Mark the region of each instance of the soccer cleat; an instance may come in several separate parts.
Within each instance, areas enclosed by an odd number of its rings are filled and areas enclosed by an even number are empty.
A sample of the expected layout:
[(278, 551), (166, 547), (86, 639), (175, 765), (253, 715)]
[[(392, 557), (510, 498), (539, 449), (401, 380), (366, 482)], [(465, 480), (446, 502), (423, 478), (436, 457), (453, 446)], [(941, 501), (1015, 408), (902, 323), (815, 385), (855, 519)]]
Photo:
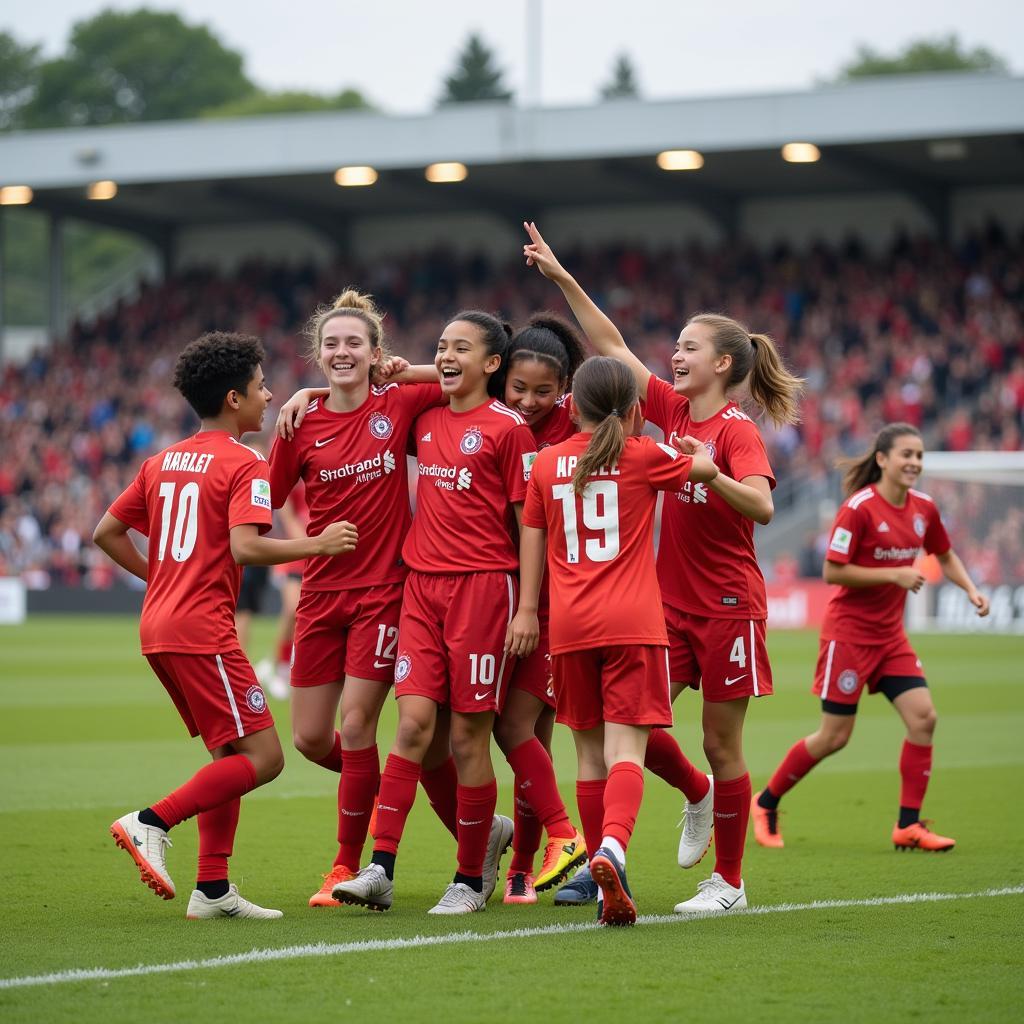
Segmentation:
[(356, 872), (343, 865), (335, 865), (330, 872), (324, 876), (324, 883), (318, 892), (309, 898), (309, 907), (332, 907), (340, 905), (339, 901), (333, 898), (332, 892), (335, 885), (355, 878)]
[(225, 917), (234, 918), (267, 919), (275, 919), (283, 917), (283, 913), (278, 910), (263, 908), (242, 897), (239, 893), (236, 885), (230, 884), (228, 894), (216, 899), (210, 899), (197, 889), (193, 891), (187, 907), (186, 918), (190, 920), (209, 919)]
[(533, 875), (528, 873), (510, 871), (507, 876), (503, 904), (537, 904), (537, 897)]
[(613, 926), (630, 926), (635, 924), (637, 917), (636, 906), (631, 896), (624, 869), (611, 851), (601, 846), (591, 858), (590, 863), (591, 874), (601, 891), (601, 899), (599, 905), (599, 922), (604, 925)]
[(175, 897), (174, 884), (168, 873), (165, 860), (165, 849), (173, 844), (163, 829), (140, 822), (138, 812), (131, 812), (116, 820), (110, 827), (110, 832), (117, 846), (129, 853), (137, 865), (142, 881), (159, 896), (167, 901)]
[(452, 882), (447, 887), (439, 902), (427, 912), (433, 915), (455, 915), (466, 914), (485, 910), (487, 901), (485, 895), (481, 892), (477, 892), (468, 885), (460, 882)]
[(577, 829), (573, 838), (551, 838), (547, 844), (540, 872), (536, 878), (535, 886), (537, 892), (543, 892), (561, 883), (573, 869), (586, 861), (587, 855), (584, 837)]
[(708, 775), (709, 789), (705, 797), (695, 804), (688, 800), (685, 804), (681, 835), (678, 848), (678, 865), (685, 869), (695, 866), (704, 856), (710, 846), (713, 828), (713, 813), (714, 783), (713, 776)]
[(377, 911), (387, 911), (393, 904), (393, 881), (389, 879), (383, 867), (375, 863), (371, 863), (359, 871), (353, 878), (336, 884), (332, 891), (332, 897), (341, 904), (360, 906)]
[[(511, 845), (514, 828), (512, 820), (505, 816), (496, 814), (493, 818), (486, 853), (483, 870), (483, 898), (485, 902), (490, 899), (494, 892), (496, 887), (501, 858)], [(437, 911), (441, 913), (446, 911)]]
[(759, 805), (758, 799), (762, 791), (757, 791), (752, 798), (750, 810), (750, 816), (753, 823), (755, 840), (761, 846), (771, 848), (784, 848), (784, 843), (778, 820), (778, 810), (769, 810)]
[(697, 914), (707, 916), (724, 914), (733, 911), (745, 909), (748, 905), (742, 880), (739, 888), (732, 887), (718, 872), (713, 872), (710, 878), (698, 883), (698, 891), (696, 896), (675, 906), (673, 911), (678, 914)]
[(892, 839), (895, 850), (911, 850), (916, 849), (934, 852), (947, 852), (955, 847), (955, 839), (938, 835), (926, 827), (926, 822), (920, 820), (902, 829), (897, 825), (893, 828)]
[(554, 906), (573, 906), (589, 904), (594, 902), (598, 899), (599, 891), (597, 884), (593, 879), (589, 865), (585, 863), (571, 879), (562, 886), (555, 894)]

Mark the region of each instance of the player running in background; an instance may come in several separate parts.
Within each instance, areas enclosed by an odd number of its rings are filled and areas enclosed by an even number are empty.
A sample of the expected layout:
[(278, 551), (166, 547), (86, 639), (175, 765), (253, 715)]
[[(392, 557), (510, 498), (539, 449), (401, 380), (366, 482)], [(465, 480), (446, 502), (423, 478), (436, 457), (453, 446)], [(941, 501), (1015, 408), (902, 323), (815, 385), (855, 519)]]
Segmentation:
[(589, 850), (591, 873), (602, 890), (601, 924), (635, 924), (636, 910), (625, 876), (626, 851), (643, 795), (643, 766), (649, 729), (671, 726), (667, 641), (653, 549), (654, 516), (658, 491), (679, 491), (689, 482), (709, 483), (719, 472), (706, 454), (684, 455), (649, 438), (628, 436), (640, 427), (638, 388), (630, 369), (617, 359), (597, 357), (585, 361), (576, 374), (571, 400), (582, 432), (537, 454), (523, 514), (521, 548), (522, 605), (510, 628), (509, 650), (526, 657), (540, 632), (537, 615), (546, 551), (550, 596), (550, 647), (558, 720), (572, 728), (578, 756), (577, 800)]
[[(259, 430), (270, 397), (261, 368), (264, 350), (258, 339), (232, 334), (205, 334), (181, 352), (172, 381), (201, 419), (199, 432), (146, 460), (131, 485), (113, 503), (96, 528), (93, 541), (120, 566), (148, 583), (140, 623), (142, 651), (167, 691), (192, 736), (201, 735), (214, 761), (163, 799), (142, 810), (121, 816), (110, 828), (116, 843), (133, 857), (143, 881), (165, 900), (176, 895), (165, 861), (169, 829), (198, 814), (199, 845), (198, 878), (186, 911), (189, 918), (239, 917), (276, 918), (282, 913), (262, 908), (243, 898), (228, 880), (228, 859), (232, 852), (242, 795), (276, 778), (283, 766), (283, 754), (263, 692), (236, 639), (234, 619), (242, 565), (278, 564), (315, 555), (326, 558), (354, 549), (358, 531), (348, 522), (325, 524), (320, 536), (288, 541), (262, 537), (271, 528), (270, 487), (265, 458), (238, 440), (245, 433)], [(131, 528), (149, 537), (148, 557), (141, 554), (128, 533)]]
[(699, 773), (666, 730), (654, 730), (645, 766), (685, 793), (687, 803), (678, 861), (683, 868), (695, 865), (706, 851), (713, 819), (716, 862), (711, 878), (699, 883), (697, 896), (676, 906), (678, 913), (721, 913), (747, 906), (741, 868), (752, 790), (742, 748), (743, 725), (749, 698), (771, 694), (772, 680), (765, 640), (767, 604), (763, 577), (758, 566), (753, 539), (754, 523), (768, 524), (774, 513), (771, 491), (775, 482), (758, 429), (728, 393), (746, 384), (753, 399), (776, 424), (795, 422), (801, 381), (787, 372), (769, 336), (752, 334), (734, 320), (717, 314), (699, 314), (688, 319), (675, 343), (672, 384), (658, 379), (628, 348), (618, 330), (559, 263), (534, 224), (527, 224), (526, 261), (559, 286), (597, 352), (620, 359), (633, 371), (648, 418), (669, 437), (681, 438), (690, 454), (703, 447), (721, 471), (711, 484), (692, 483), (665, 499), (658, 559), (658, 572), (670, 641), (670, 663), (673, 697), (686, 687), (702, 689), (704, 749), (714, 778)]
[(483, 910), (495, 886), (498, 856), (512, 841), (512, 821), (494, 814), (498, 792), (490, 755), (490, 739), (495, 716), (502, 709), (513, 659), (504, 650), (507, 629), (515, 610), (518, 555), (509, 530), (510, 506), (519, 515), (535, 450), (534, 438), (520, 416), (488, 394), (501, 394), (509, 329), (488, 313), (470, 311), (459, 314), (444, 328), (434, 361), (450, 405), (423, 413), (416, 425), (419, 480), (416, 516), (401, 553), (410, 569), (403, 600), (395, 674), (399, 713), (397, 736), (380, 782), (373, 859), (353, 880), (334, 886), (335, 899), (383, 911), (391, 906), (396, 854), (414, 799), (424, 757), (434, 735), (440, 707), (451, 709), (450, 741), (457, 769), (458, 870), (431, 914), (460, 914)]
[[(307, 328), (311, 359), (328, 379), (329, 393), (314, 400), (290, 438), (277, 436), (269, 458), (273, 506), (281, 508), (300, 479), (304, 483), (310, 528), (315, 532), (344, 513), (360, 530), (360, 546), (342, 558), (314, 558), (306, 563), (296, 617), (294, 661), (291, 672), (293, 737), (296, 748), (309, 760), (341, 775), (338, 787), (338, 849), (333, 866), (310, 906), (338, 906), (331, 893), (336, 884), (356, 876), (381, 775), (376, 737), (379, 716), (393, 680), (400, 608), (407, 571), (400, 550), (411, 521), (405, 453), (417, 416), (444, 401), (439, 384), (377, 384), (380, 363), (385, 356), (382, 316), (369, 297), (350, 289), (315, 314)], [(454, 789), (454, 770), (445, 751), (439, 769)]]
[(922, 666), (905, 633), (903, 621), (907, 591), (919, 591), (925, 578), (913, 565), (921, 549), (936, 556), (946, 577), (965, 591), (980, 617), (989, 614), (989, 600), (976, 589), (959, 557), (954, 553), (933, 500), (915, 488), (922, 471), (924, 451), (920, 432), (906, 422), (885, 425), (864, 457), (846, 461), (845, 490), (848, 496), (834, 522), (824, 564), (824, 579), (838, 588), (829, 600), (822, 629), (813, 692), (821, 698), (822, 720), (817, 731), (797, 742), (788, 752), (763, 791), (755, 795), (752, 808), (756, 841), (766, 847), (783, 847), (777, 812), (781, 798), (824, 758), (846, 747), (853, 730), (858, 703), (865, 686), (870, 694), (884, 693), (908, 729), (899, 760), (901, 783), (899, 815), (891, 836), (895, 849), (952, 850), (955, 840), (932, 833), (920, 819), (920, 811), (930, 779), (933, 737), (937, 716)]

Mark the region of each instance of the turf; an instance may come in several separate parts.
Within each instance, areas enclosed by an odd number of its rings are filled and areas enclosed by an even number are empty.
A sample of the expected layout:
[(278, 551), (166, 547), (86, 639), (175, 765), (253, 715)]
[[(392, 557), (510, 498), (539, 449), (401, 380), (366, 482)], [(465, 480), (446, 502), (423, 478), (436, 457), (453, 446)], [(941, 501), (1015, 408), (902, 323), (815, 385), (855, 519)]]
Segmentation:
[[(1024, 894), (878, 906), (835, 906), (715, 920), (647, 922), (632, 930), (586, 930), (432, 946), (313, 953), (288, 959), (0, 990), (2, 1020), (100, 1020), (115, 1014), (150, 1020), (446, 1020), (674, 1020), (903, 1020), (950, 1014), (976, 1021), (1016, 1019), (1023, 997)], [(122, 968), (313, 944), (498, 932), (592, 922), (594, 908), (512, 907), (493, 900), (486, 913), (452, 922), (426, 916), (453, 870), (453, 845), (421, 797), (413, 811), (399, 862), (395, 910), (386, 915), (306, 907), (333, 855), (335, 778), (292, 754), (282, 777), (244, 801), (232, 876), (250, 898), (286, 911), (281, 922), (185, 922), (183, 897), (165, 904), (139, 884), (135, 870), (106, 834), (114, 817), (162, 796), (203, 763), (204, 750), (186, 737), (169, 701), (137, 652), (134, 620), (48, 617), (0, 630), (1, 980), (83, 968)], [(1024, 697), (1021, 690), (1024, 639), (1009, 637), (923, 636), (916, 638), (939, 709), (936, 761), (925, 811), (959, 846), (947, 855), (896, 854), (888, 841), (898, 795), (896, 764), (903, 730), (883, 697), (865, 700), (850, 747), (818, 768), (784, 803), (785, 851), (766, 851), (749, 842), (744, 874), (751, 906), (858, 900), (912, 893), (969, 893), (1024, 885), (1024, 825), (1016, 810), (1024, 778)], [(807, 691), (817, 646), (813, 634), (775, 632), (769, 637), (778, 695), (751, 705), (745, 743), (755, 786), (762, 784), (787, 747), (816, 724), (817, 704)], [(674, 866), (680, 799), (650, 776), (630, 856), (630, 877), (644, 915), (666, 915), (710, 870), (710, 858), (690, 873)], [(169, 866), (187, 898), (197, 843), (193, 824), (176, 828)], [(699, 756), (698, 701), (687, 694), (676, 705), (676, 734), (689, 752)], [(571, 805), (574, 764), (569, 735), (557, 729), (555, 757), (563, 790)], [(501, 810), (510, 810), (509, 771), (498, 759)], [(386, 753), (394, 721), (390, 705), (380, 734)], [(273, 706), (284, 741), (289, 736), (286, 709)], [(254, 646), (267, 648), (269, 624), (262, 623)]]

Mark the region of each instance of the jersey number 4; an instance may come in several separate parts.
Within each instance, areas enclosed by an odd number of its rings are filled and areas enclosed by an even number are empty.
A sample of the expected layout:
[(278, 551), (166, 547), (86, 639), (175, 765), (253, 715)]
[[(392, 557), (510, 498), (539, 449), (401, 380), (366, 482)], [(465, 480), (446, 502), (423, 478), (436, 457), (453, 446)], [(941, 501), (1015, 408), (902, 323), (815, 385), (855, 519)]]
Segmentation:
[[(581, 496), (583, 526), (590, 531), (600, 531), (603, 536), (587, 538), (584, 545), (584, 553), (591, 562), (604, 562), (613, 560), (619, 553), (620, 546), (618, 496), (617, 485), (614, 481), (599, 481), (588, 481)], [(552, 497), (562, 503), (563, 521), (568, 564), (577, 564), (580, 560), (580, 546), (578, 528), (576, 494), (571, 484), (557, 484), (552, 487)]]
[(172, 482), (161, 483), (158, 492), (161, 503), (161, 525), (157, 560), (164, 561), (169, 539), (171, 555), (176, 562), (183, 562), (189, 558), (196, 545), (198, 529), (198, 515), (199, 483), (193, 481), (183, 485), (175, 498), (176, 484)]

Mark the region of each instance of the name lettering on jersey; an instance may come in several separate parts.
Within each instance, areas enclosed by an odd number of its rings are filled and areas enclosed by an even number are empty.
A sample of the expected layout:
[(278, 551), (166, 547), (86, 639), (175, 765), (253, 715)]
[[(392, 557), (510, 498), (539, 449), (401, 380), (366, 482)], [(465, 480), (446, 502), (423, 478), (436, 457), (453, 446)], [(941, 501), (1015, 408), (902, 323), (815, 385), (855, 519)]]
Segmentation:
[(874, 559), (880, 561), (895, 561), (910, 560), (915, 559), (919, 551), (919, 547), (894, 547), (884, 548), (876, 546), (873, 553)]
[(165, 455), (160, 470), (167, 471), (188, 472), (205, 474), (214, 458), (213, 453), (201, 453), (194, 451), (168, 451)]
[(396, 468), (396, 457), (390, 450), (386, 450), (374, 457), (343, 465), (333, 469), (321, 469), (318, 476), (322, 482), (329, 482), (354, 477), (356, 482), (363, 483), (380, 478), (393, 472)]
[(695, 484), (691, 481), (687, 481), (682, 490), (676, 493), (676, 498), (683, 503), (689, 503), (706, 504), (708, 500), (708, 491), (707, 486), (703, 483), (697, 483)]
[(751, 421), (750, 417), (737, 407), (732, 407), (722, 413), (722, 419), (728, 420), (731, 419), (747, 421)]
[(467, 468), (463, 467), (459, 468), (452, 466), (443, 466), (436, 464), (428, 464), (419, 463), (419, 476), (433, 479), (436, 487), (452, 491), (457, 490), (469, 490), (472, 483), (472, 472)]
[[(578, 461), (578, 456), (557, 456), (556, 465), (556, 477), (564, 479), (571, 479), (574, 474)], [(617, 464), (610, 467), (605, 466), (592, 473), (591, 477), (621, 476)]]

